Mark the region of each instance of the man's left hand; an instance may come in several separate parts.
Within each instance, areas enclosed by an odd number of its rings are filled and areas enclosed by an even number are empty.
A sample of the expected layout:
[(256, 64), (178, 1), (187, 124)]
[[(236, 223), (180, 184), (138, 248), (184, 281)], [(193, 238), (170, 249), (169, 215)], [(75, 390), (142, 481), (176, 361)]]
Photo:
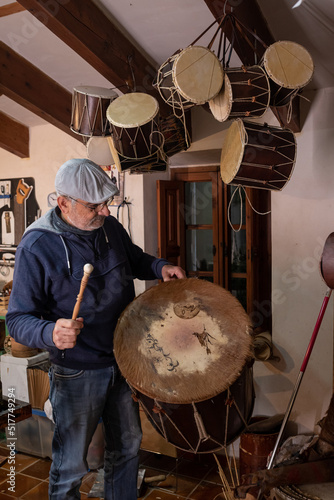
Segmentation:
[(165, 265), (162, 269), (162, 275), (163, 281), (169, 281), (175, 279), (181, 279), (186, 278), (186, 276), (185, 272), (181, 267), (177, 266), (169, 265)]

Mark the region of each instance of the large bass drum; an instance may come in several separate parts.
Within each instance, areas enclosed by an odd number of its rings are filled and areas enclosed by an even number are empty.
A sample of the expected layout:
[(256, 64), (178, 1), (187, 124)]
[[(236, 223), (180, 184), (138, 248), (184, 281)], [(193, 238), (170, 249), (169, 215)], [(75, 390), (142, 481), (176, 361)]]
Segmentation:
[(151, 423), (169, 443), (183, 450), (195, 453), (210, 453), (220, 449), (236, 439), (244, 430), (251, 416), (254, 399), (251, 350), (252, 340), (249, 318), (238, 300), (228, 291), (207, 281), (196, 279), (184, 279), (165, 282), (151, 288), (136, 298), (124, 311), (119, 320), (115, 331), (114, 350), (117, 363), (133, 391), (134, 398), (138, 400)]

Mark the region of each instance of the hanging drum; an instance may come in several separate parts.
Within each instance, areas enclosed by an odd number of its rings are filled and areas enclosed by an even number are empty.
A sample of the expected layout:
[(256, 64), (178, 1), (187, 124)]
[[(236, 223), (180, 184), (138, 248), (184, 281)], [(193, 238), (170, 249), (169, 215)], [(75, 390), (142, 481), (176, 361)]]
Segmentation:
[(94, 136), (89, 139), (86, 146), (87, 152), (87, 157), (98, 165), (102, 166), (106, 166), (114, 164), (113, 156), (112, 156), (109, 144), (110, 137), (102, 137)]
[(218, 94), (223, 84), (223, 71), (222, 64), (214, 53), (207, 48), (199, 46), (189, 46), (170, 57), (160, 68), (158, 72), (155, 84), (159, 91), (162, 98), (174, 109), (186, 109), (195, 105), (201, 105), (207, 102)]
[(220, 166), (221, 178), (225, 184), (232, 184), (278, 191), (282, 190), (289, 180), (292, 174), (296, 157), (296, 142), (294, 134), (288, 129), (254, 123), (237, 119), (232, 122), (229, 128), (222, 148)]
[(160, 159), (164, 141), (163, 137), (158, 128), (158, 124), (157, 117), (159, 109), (158, 101), (153, 97), (148, 94), (142, 93), (130, 93), (119, 97), (111, 103), (107, 110), (107, 118), (110, 123), (112, 134), (112, 140), (110, 144), (115, 163), (119, 171), (123, 171), (135, 166), (143, 160), (147, 160), (145, 164), (154, 162)]
[(232, 118), (241, 117), (260, 117), (265, 113), (269, 106), (270, 92), (269, 80), (264, 70), (259, 66), (225, 69), (224, 84), (223, 88), (215, 98), (209, 101), (209, 106), (213, 115), (218, 121), (222, 122)]
[(314, 70), (314, 66), (313, 61), (308, 51), (302, 46), (294, 42), (288, 41), (278, 41), (268, 47), (263, 56), (262, 64), (269, 78), (271, 90), (270, 105), (275, 106), (282, 106), (288, 104), (293, 97), (311, 81)]
[(254, 399), (252, 371), (250, 358), (252, 339), (250, 332), (250, 321), (239, 301), (228, 291), (207, 281), (198, 279), (180, 279), (162, 283), (149, 289), (134, 300), (124, 311), (119, 320), (115, 331), (114, 346), (115, 357), (122, 373), (133, 390), (134, 398), (138, 400), (151, 423), (167, 441), (181, 449), (195, 453), (208, 453), (220, 449), (237, 438), (245, 428), (252, 412)]
[(160, 124), (160, 130), (164, 138), (164, 145), (163, 149), (168, 158), (180, 152), (188, 149), (191, 143), (191, 141), (189, 133), (183, 124), (183, 121), (181, 120), (173, 114), (161, 119)]
[(88, 137), (95, 136), (106, 136), (110, 135), (109, 123), (106, 117), (106, 111), (111, 102), (118, 97), (117, 93), (110, 89), (98, 87), (81, 86), (73, 89), (71, 123), (70, 127), (72, 131), (80, 135)]

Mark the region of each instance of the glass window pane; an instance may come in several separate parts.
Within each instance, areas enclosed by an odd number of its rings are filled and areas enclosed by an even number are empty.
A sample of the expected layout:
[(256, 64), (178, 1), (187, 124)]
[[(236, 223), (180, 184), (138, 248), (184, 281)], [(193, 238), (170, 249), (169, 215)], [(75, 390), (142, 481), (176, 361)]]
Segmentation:
[(212, 224), (212, 182), (185, 182), (185, 221), (187, 225)]
[(244, 308), (246, 311), (247, 309), (247, 291), (246, 284), (247, 286), (246, 278), (232, 278), (231, 283), (231, 292), (240, 302)]
[(237, 232), (231, 230), (231, 272), (246, 272), (246, 230), (241, 230)]
[[(245, 225), (246, 217), (245, 193), (243, 189), (239, 189), (239, 192), (237, 192), (233, 195), (238, 186), (230, 186), (230, 193), (231, 197), (233, 196), (232, 201), (230, 205), (230, 219), (232, 224), (239, 226), (241, 222)], [(241, 199), (242, 201), (242, 215), (241, 212)], [(241, 198), (239, 197), (241, 193)]]
[(186, 230), (186, 271), (213, 271), (213, 230)]

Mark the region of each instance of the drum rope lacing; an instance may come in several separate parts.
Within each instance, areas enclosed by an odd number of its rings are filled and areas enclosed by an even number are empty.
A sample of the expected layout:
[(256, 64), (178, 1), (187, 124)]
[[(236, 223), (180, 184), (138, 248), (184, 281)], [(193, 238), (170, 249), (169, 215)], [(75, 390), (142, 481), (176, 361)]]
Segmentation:
[[(249, 198), (246, 190), (244, 186), (240, 184), (239, 184), (233, 192), (230, 199), (228, 206), (228, 221), (230, 226), (234, 232), (238, 232), (241, 230), (243, 221), (242, 222), (243, 205), (242, 190), (243, 190), (246, 198), (253, 211), (259, 215), (267, 215), (271, 213), (271, 211), (264, 212), (260, 212), (255, 209), (252, 204)], [(232, 224), (230, 215), (232, 202), (234, 197), (237, 193), (239, 194), (240, 202), (240, 221), (238, 229), (235, 229), (234, 225)]]

